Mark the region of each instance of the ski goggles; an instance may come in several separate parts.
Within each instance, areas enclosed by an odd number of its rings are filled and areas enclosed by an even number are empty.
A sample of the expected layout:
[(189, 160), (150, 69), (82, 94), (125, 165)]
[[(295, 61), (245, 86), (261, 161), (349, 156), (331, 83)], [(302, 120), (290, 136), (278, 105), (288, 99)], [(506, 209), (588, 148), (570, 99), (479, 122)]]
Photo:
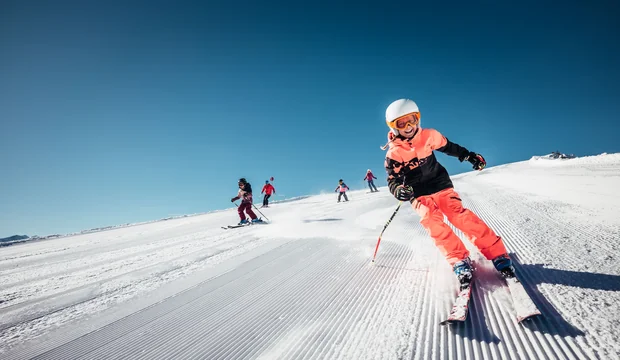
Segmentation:
[(413, 127), (418, 125), (420, 121), (420, 112), (414, 112), (402, 116), (395, 119), (388, 123), (388, 127), (398, 130), (405, 130), (409, 124)]

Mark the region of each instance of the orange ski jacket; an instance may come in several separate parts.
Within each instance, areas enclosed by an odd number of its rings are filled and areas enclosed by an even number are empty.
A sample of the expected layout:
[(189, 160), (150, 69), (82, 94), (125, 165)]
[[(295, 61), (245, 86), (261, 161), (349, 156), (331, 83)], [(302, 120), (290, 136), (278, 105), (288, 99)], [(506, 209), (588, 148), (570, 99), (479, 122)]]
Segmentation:
[(439, 132), (433, 129), (419, 128), (413, 138), (408, 139), (390, 132), (388, 134), (389, 146), (384, 163), (387, 173), (387, 183), (390, 191), (393, 195), (399, 185), (410, 185), (413, 189), (415, 198), (436, 193), (445, 189), (454, 187), (446, 169), (437, 161), (433, 151), (439, 151), (451, 156), (458, 157), (461, 162), (469, 152), (466, 148), (451, 142)]

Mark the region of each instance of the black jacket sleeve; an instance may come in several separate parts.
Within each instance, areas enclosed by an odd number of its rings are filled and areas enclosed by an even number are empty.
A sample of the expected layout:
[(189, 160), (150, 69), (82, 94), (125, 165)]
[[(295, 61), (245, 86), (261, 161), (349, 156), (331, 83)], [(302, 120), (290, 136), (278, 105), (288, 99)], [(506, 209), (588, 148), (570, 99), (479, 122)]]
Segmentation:
[(389, 177), (388, 179), (388, 187), (391, 194), (395, 196), (396, 189), (399, 185), (403, 185), (394, 178), (390, 179)]
[(446, 139), (447, 141), (446, 145), (440, 148), (437, 148), (436, 150), (444, 153), (450, 156), (458, 157), (460, 161), (464, 161), (462, 160), (467, 157), (469, 153), (469, 150), (457, 144), (450, 141), (450, 140)]
[(400, 174), (396, 173), (394, 169), (396, 167), (401, 167), (402, 164), (390, 158), (386, 157), (385, 162), (385, 169), (387, 173), (387, 177), (388, 189), (394, 196), (396, 187), (402, 183), (402, 180)]

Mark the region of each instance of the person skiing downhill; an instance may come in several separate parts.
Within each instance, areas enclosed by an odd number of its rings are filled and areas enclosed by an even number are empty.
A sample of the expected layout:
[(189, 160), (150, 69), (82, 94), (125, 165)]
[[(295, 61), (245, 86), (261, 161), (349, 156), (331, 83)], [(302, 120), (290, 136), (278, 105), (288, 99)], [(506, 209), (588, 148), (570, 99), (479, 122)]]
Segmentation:
[(348, 186), (344, 183), (342, 179), (341, 180), (340, 178), (338, 187), (335, 190), (335, 192), (339, 192), (338, 198), (338, 202), (340, 202), (342, 197), (344, 196), (344, 200), (348, 202), (348, 198), (346, 194), (346, 191), (349, 190)]
[(247, 182), (245, 178), (240, 178), (238, 182), (239, 190), (237, 195), (231, 199), (231, 202), (234, 202), (239, 199), (242, 199), (241, 203), (238, 207), (238, 213), (241, 220), (238, 224), (239, 225), (249, 224), (244, 212), (246, 212), (251, 219), (252, 223), (261, 222), (262, 220), (258, 219), (256, 215), (252, 210), (252, 189), (251, 184)]
[(435, 244), (451, 266), (463, 289), (468, 287), (473, 277), (473, 271), (468, 251), (461, 240), (444, 221), (444, 216), (469, 239), (505, 278), (515, 277), (514, 268), (502, 239), (484, 222), (470, 210), (463, 207), (460, 196), (455, 190), (447, 171), (436, 159), (433, 151), (439, 151), (457, 158), (460, 162), (469, 161), (475, 171), (485, 169), (486, 162), (483, 156), (450, 141), (435, 129), (420, 127), (420, 114), (417, 104), (409, 99), (400, 99), (391, 103), (386, 110), (386, 123), (390, 129), (388, 133), (388, 142), (382, 149), (388, 149), (385, 160), (385, 165), (389, 190), (398, 200), (411, 202), (412, 206), (421, 218), (420, 222), (428, 232)]
[(262, 207), (268, 207), (268, 200), (271, 196), (271, 195), (276, 193), (275, 189), (272, 184), (269, 183), (269, 180), (266, 180), (261, 192), (261, 194), (265, 194), (264, 196), (263, 203)]
[[(377, 192), (378, 190), (374, 184), (374, 183), (373, 179), (377, 179), (374, 175), (370, 169), (368, 169), (365, 178), (362, 180), (366, 180), (370, 189), (371, 192)], [(373, 189), (374, 187), (374, 191)]]

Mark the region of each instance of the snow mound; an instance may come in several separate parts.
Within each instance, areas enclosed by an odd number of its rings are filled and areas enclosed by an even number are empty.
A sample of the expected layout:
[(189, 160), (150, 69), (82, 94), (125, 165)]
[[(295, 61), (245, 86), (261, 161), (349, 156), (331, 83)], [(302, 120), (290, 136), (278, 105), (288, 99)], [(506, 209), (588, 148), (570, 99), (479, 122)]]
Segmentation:
[(530, 159), (533, 160), (546, 160), (565, 159), (573, 159), (577, 157), (573, 154), (564, 154), (556, 151), (549, 154), (541, 156), (534, 156)]

